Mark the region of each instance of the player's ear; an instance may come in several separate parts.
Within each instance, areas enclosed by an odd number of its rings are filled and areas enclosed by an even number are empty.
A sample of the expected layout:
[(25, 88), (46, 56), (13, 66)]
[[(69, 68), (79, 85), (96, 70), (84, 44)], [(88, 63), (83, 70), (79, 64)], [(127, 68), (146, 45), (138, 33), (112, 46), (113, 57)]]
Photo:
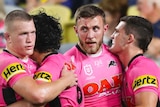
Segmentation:
[(135, 36), (133, 34), (129, 34), (128, 37), (128, 43), (130, 43), (134, 41), (135, 41)]
[(78, 33), (77, 26), (75, 24), (74, 29), (75, 32), (77, 36)]
[(104, 25), (104, 31), (105, 33), (108, 29), (108, 24)]
[(4, 35), (4, 37), (7, 42), (12, 42), (10, 41), (10, 37), (9, 33), (5, 32)]

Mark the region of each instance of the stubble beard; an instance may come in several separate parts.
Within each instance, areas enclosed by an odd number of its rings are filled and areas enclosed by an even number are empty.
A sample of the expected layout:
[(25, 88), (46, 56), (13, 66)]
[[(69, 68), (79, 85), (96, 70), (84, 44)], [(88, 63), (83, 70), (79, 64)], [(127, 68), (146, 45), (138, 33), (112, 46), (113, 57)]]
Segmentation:
[(80, 46), (83, 51), (88, 54), (96, 54), (99, 50), (102, 44), (102, 42), (100, 42), (96, 45), (97, 46), (92, 48), (88, 48), (85, 46), (85, 42), (84, 44), (81, 40), (80, 42)]

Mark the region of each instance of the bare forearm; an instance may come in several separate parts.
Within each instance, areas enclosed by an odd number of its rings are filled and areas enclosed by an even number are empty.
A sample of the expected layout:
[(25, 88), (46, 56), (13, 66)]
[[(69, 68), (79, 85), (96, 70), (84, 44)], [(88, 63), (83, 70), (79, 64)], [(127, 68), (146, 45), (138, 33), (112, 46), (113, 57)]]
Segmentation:
[(19, 100), (21, 101), (18, 101), (14, 103), (7, 106), (8, 107), (23, 107), (21, 106), (26, 107), (33, 107), (30, 103), (24, 100)]
[[(20, 95), (25, 99), (33, 104), (43, 104), (48, 102), (52, 100), (58, 96), (63, 90), (69, 86), (70, 82), (69, 78), (63, 77), (59, 79), (50, 83), (48, 83), (46, 82), (39, 85), (34, 81), (35, 82), (33, 85), (33, 81), (30, 80), (30, 78), (25, 79), (18, 83), (18, 82), (14, 85), (13, 89), (17, 91), (16, 92)], [(24, 84), (24, 81), (27, 81), (27, 83), (25, 83), (25, 85), (22, 86), (22, 84)], [(20, 87), (22, 88), (19, 88)]]
[(57, 80), (56, 80), (52, 82), (46, 82), (39, 84), (34, 80), (33, 79), (32, 77), (26, 76), (18, 80), (13, 86), (12, 89), (26, 100), (32, 103), (33, 104), (44, 104), (52, 100), (57, 97), (60, 93), (68, 87), (75, 85), (77, 85), (77, 75), (74, 74), (74, 71), (66, 71), (67, 67), (64, 67), (66, 68), (62, 70), (64, 71), (61, 75), (63, 76)]
[[(46, 100), (43, 102), (48, 102), (52, 100), (57, 97), (60, 93), (68, 87), (69, 87), (69, 83), (70, 84), (67, 79), (62, 77), (63, 78), (57, 79), (59, 80), (54, 81), (51, 83), (42, 83), (41, 85), (41, 89), (43, 89), (43, 92), (44, 98), (42, 98)], [(46, 87), (48, 88), (43, 88)]]
[(20, 100), (14, 103), (7, 106), (8, 107), (45, 107), (45, 105), (34, 105), (27, 101), (23, 99), (24, 100)]

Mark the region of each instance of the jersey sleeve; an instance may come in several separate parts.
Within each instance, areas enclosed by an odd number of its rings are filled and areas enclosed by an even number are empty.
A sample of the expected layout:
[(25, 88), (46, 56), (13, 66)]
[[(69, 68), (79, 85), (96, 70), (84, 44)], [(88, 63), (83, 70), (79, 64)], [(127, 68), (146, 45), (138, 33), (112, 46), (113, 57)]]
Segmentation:
[(152, 72), (153, 69), (152, 69), (145, 67), (147, 68), (142, 67), (144, 68), (133, 69), (136, 70), (131, 72), (136, 72), (138, 73), (134, 73), (131, 78), (132, 78), (132, 88), (135, 94), (139, 93), (140, 92), (145, 92), (143, 91), (147, 92), (146, 91), (150, 92), (154, 92), (154, 93), (158, 94), (158, 86), (159, 88), (158, 84), (158, 80), (157, 76), (153, 73)]
[(13, 60), (9, 62), (4, 62), (4, 64), (0, 67), (2, 67), (2, 71), (1, 75), (4, 82), (3, 81), (4, 84), (2, 85), (7, 85), (7, 84), (12, 87), (15, 82), (19, 80), (21, 78), (28, 75), (26, 71), (26, 69), (24, 65), (19, 61), (18, 60), (16, 61), (17, 60), (13, 61)]

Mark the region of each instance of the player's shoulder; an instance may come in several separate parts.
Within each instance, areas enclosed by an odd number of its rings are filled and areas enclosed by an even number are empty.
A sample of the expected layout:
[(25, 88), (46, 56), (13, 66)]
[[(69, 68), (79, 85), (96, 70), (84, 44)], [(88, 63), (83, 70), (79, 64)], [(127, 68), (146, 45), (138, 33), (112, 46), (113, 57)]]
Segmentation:
[(63, 55), (68, 56), (72, 56), (76, 54), (78, 50), (76, 46), (73, 46), (73, 47), (64, 53)]
[(66, 56), (62, 55), (64, 54), (59, 53), (57, 54), (53, 54), (48, 56), (43, 60), (42, 64), (47, 63), (61, 63), (62, 61), (62, 63), (66, 62), (67, 59)]
[(155, 62), (151, 59), (143, 55), (144, 56), (140, 56), (135, 59), (133, 63), (134, 64), (138, 64), (142, 66), (142, 68), (145, 64), (146, 68), (149, 67), (149, 68), (153, 66), (153, 67), (156, 66), (157, 66)]
[(102, 44), (103, 54), (113, 57), (117, 58), (117, 55), (113, 54), (109, 49), (109, 46), (105, 45), (107, 44)]
[(0, 60), (1, 58), (0, 62), (2, 62), (2, 64), (9, 63), (7, 64), (11, 63), (15, 63), (14, 62), (20, 63), (21, 61), (15, 56), (9, 53), (5, 52), (4, 52), (0, 54)]

